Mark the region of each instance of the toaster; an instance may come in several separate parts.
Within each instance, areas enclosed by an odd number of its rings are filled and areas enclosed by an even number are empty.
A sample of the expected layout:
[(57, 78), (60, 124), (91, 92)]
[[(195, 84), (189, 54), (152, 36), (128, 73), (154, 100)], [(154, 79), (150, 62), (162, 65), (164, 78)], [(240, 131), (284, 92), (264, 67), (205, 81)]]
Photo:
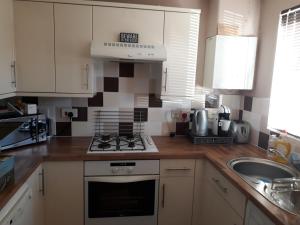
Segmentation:
[(230, 129), (230, 133), (233, 138), (234, 142), (240, 144), (244, 144), (249, 143), (250, 139), (250, 132), (251, 128), (249, 123), (245, 121), (232, 121)]

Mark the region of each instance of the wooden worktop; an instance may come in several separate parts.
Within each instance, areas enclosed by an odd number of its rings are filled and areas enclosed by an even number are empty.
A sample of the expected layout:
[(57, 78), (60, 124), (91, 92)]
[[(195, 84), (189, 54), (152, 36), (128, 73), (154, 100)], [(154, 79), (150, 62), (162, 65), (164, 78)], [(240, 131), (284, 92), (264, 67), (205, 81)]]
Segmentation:
[(276, 225), (300, 225), (300, 217), (293, 215), (282, 210), (271, 203), (240, 178), (237, 174), (227, 167), (227, 162), (232, 159), (240, 157), (254, 157), (265, 158), (266, 154), (258, 148), (250, 145), (194, 145), (185, 137), (177, 137), (173, 138), (165, 137), (152, 137), (159, 151), (155, 153), (116, 153), (94, 154), (86, 154), (87, 150), (91, 142), (91, 138), (64, 138), (56, 137), (42, 144), (29, 146), (9, 151), (1, 154), (16, 155), (15, 174), (15, 179), (14, 183), (8, 186), (0, 195), (0, 209), (4, 206), (40, 164), (44, 161), (73, 161), (110, 160), (132, 160), (155, 159), (198, 159), (203, 158), (207, 159), (242, 192), (273, 220)]

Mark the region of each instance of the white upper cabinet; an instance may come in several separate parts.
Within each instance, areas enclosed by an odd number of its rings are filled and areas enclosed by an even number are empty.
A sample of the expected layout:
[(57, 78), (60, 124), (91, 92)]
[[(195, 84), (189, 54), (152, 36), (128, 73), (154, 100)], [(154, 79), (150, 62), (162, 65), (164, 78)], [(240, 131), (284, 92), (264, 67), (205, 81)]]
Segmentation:
[(92, 6), (61, 4), (54, 4), (55, 26), (55, 52), (56, 74), (56, 93), (85, 94), (93, 94), (94, 89), (93, 74), (91, 68), (90, 47), (92, 39)]
[(14, 63), (14, 29), (13, 6), (13, 0), (1, 0), (0, 3), (0, 97), (5, 94), (15, 92), (16, 88), (16, 81)]
[(167, 61), (164, 63), (163, 68), (161, 96), (162, 99), (172, 97), (194, 97), (197, 61), (199, 28), (200, 18), (200, 14), (196, 13), (165, 12), (164, 42), (167, 52)]
[(206, 44), (205, 69), (204, 72), (204, 86), (208, 88), (219, 89), (251, 90), (253, 87), (253, 83), (255, 68), (256, 51), (257, 43), (257, 37), (226, 36), (218, 35), (207, 39)]
[(97, 41), (101, 41), (118, 42), (120, 33), (124, 32), (131, 33), (139, 33), (139, 43), (156, 44), (163, 44), (164, 15), (164, 11), (146, 10), (138, 9), (120, 8), (106, 7), (94, 6), (93, 16), (94, 14), (93, 23), (93, 40)]
[(15, 1), (15, 20), (16, 54), (17, 78), (17, 91), (22, 92), (34, 92), (38, 93), (47, 92), (55, 92), (55, 76), (54, 53), (54, 30), (53, 7), (53, 3), (41, 3), (35, 2)]

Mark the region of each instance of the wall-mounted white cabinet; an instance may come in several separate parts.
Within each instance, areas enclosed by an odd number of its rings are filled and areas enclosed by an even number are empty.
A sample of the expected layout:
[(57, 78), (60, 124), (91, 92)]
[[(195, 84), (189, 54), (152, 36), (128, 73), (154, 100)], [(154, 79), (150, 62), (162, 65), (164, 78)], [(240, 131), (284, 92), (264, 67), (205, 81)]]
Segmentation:
[(15, 65), (14, 60), (15, 62), (14, 53), (14, 29), (13, 6), (13, 0), (1, 0), (0, 3), (0, 98), (8, 94), (15, 92), (16, 88)]
[(121, 32), (134, 33), (139, 33), (139, 43), (156, 44), (163, 44), (164, 17), (164, 12), (162, 11), (136, 9), (124, 8), (106, 7), (94, 6), (93, 17), (94, 15), (93, 24), (93, 40), (100, 41), (119, 42), (119, 36)]
[(207, 39), (206, 44), (206, 50), (204, 74), (204, 86), (208, 88), (219, 89), (251, 90), (253, 88), (253, 84), (255, 68), (257, 41), (257, 37), (226, 36), (218, 35)]
[(45, 92), (50, 93), (55, 93), (55, 75), (54, 52), (54, 17), (53, 4), (51, 3), (28, 2), (20, 1), (15, 1), (15, 27), (16, 47), (17, 91), (22, 92), (30, 92), (41, 93)]
[(167, 51), (167, 61), (163, 65), (163, 70), (161, 86), (161, 99), (176, 98), (194, 97), (197, 61), (199, 28), (200, 20), (200, 14), (198, 13), (165, 12), (164, 44)]
[(54, 4), (55, 30), (55, 53), (56, 75), (56, 93), (80, 93), (93, 94), (94, 90), (93, 74), (90, 68), (91, 68), (90, 46), (92, 38), (92, 6), (88, 6), (64, 4)]

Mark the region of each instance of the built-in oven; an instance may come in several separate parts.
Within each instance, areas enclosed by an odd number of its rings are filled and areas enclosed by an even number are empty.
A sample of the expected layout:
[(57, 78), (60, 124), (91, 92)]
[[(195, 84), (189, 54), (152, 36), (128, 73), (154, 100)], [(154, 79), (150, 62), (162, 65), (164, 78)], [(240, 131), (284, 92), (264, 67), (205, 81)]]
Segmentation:
[(137, 161), (91, 161), (85, 162), (85, 225), (97, 225), (101, 224), (110, 225), (157, 225), (158, 196), (159, 184), (159, 160), (139, 160)]

